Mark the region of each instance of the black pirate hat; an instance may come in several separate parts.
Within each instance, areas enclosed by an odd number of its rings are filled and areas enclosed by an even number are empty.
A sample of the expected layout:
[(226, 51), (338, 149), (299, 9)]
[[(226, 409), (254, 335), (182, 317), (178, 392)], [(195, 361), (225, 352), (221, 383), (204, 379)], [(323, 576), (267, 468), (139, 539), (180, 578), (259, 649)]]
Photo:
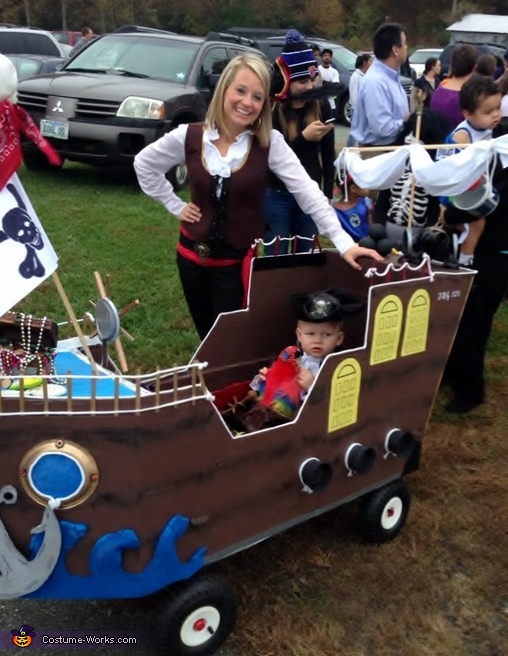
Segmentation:
[(307, 294), (295, 294), (290, 297), (290, 303), (293, 311), (297, 319), (317, 323), (328, 321), (339, 321), (348, 316), (352, 316), (362, 311), (365, 306), (364, 302), (350, 293), (334, 288)]

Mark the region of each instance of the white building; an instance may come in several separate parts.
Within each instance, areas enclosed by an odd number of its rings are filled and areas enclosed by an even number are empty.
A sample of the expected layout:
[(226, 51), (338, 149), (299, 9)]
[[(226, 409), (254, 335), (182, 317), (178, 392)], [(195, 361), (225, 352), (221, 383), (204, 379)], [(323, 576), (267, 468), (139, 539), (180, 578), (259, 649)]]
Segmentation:
[(484, 43), (497, 44), (502, 47), (508, 48), (508, 16), (495, 15), (489, 14), (468, 14), (458, 21), (449, 26), (447, 30), (450, 34), (450, 43), (462, 41), (473, 43)]

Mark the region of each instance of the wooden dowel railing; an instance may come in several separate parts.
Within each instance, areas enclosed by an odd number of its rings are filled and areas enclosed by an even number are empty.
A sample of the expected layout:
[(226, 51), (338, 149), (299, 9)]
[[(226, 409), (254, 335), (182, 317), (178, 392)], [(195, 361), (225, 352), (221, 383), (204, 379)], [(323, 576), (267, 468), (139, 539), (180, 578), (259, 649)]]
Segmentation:
[(24, 376), (19, 377), (19, 403), (20, 413), (24, 413), (25, 409), (25, 393), (24, 380)]
[[(410, 144), (391, 146), (368, 146), (348, 147), (342, 150), (349, 150), (357, 152), (388, 152), (398, 150), (405, 147)], [(449, 144), (418, 144), (426, 150), (433, 150), (443, 148), (447, 149), (454, 148), (462, 148), (470, 146), (470, 143), (458, 144), (452, 143), (454, 144), (447, 143)]]
[[(178, 372), (175, 368), (173, 378), (173, 397), (175, 404), (178, 400)], [(176, 363), (174, 366), (176, 367)]]
[(43, 402), (44, 413), (46, 417), (49, 413), (49, 403), (48, 386), (48, 382), (47, 378), (43, 378), (42, 382)]
[(72, 413), (73, 405), (73, 385), (72, 372), (68, 370), (66, 379), (67, 397), (67, 410), (69, 415), (73, 414)]
[(155, 389), (155, 411), (157, 414), (160, 410), (160, 403), (161, 383), (160, 368), (157, 366), (156, 370)]
[(136, 385), (135, 405), (136, 415), (140, 415), (141, 403), (141, 371), (139, 368), (136, 373)]
[(96, 408), (96, 404), (97, 396), (96, 398), (97, 384), (97, 380), (94, 376), (90, 379), (91, 385), (90, 410), (90, 415), (95, 415)]
[(195, 366), (192, 367), (191, 376), (192, 396), (192, 405), (195, 405), (196, 389), (197, 375), (196, 373), (197, 367)]
[(118, 415), (119, 407), (119, 396), (120, 378), (119, 376), (115, 374), (114, 379), (114, 413), (116, 417)]

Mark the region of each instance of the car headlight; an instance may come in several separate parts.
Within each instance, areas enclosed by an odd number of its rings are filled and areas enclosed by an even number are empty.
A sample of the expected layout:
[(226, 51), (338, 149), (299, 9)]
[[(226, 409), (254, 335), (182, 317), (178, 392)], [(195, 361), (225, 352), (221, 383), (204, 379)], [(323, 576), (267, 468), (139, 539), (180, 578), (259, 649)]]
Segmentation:
[(122, 103), (117, 113), (117, 117), (123, 117), (159, 120), (164, 119), (165, 114), (164, 101), (132, 96), (125, 99)]

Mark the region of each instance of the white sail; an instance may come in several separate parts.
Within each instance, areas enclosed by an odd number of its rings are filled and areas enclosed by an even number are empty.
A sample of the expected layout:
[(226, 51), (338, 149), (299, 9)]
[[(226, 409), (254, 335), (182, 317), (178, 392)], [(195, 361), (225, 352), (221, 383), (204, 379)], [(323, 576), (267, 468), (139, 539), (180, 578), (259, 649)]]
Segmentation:
[(0, 261), (1, 265), (0, 284), (0, 316), (9, 310), (57, 269), (58, 258), (30, 201), (27, 196), (17, 175), (15, 173), (0, 191)]

